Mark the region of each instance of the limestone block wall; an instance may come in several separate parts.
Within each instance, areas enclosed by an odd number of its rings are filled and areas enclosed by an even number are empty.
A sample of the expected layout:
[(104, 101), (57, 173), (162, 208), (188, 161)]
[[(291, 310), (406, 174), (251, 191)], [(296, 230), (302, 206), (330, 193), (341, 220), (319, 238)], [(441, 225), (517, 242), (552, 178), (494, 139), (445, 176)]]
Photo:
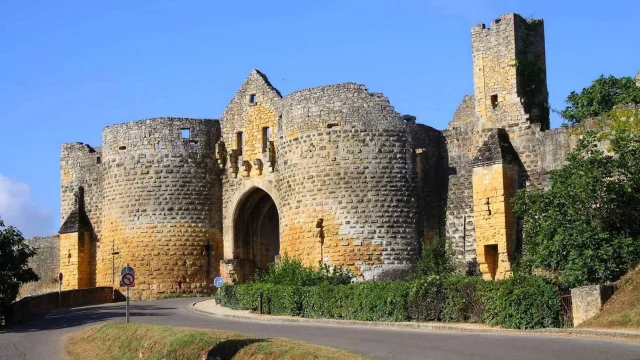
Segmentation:
[(489, 280), (499, 280), (511, 275), (511, 265), (514, 256), (516, 241), (516, 218), (513, 212), (511, 201), (516, 192), (518, 166), (500, 163), (491, 165), (473, 168), (473, 194), (476, 244), (476, 252), (480, 270), (484, 279)]
[(615, 286), (611, 284), (606, 285), (592, 285), (571, 289), (573, 323), (574, 327), (593, 317), (599, 313), (604, 305), (613, 295), (615, 291)]
[(414, 164), (415, 182), (417, 186), (416, 200), (417, 208), (416, 234), (422, 241), (430, 241), (439, 236), (445, 236), (444, 230), (446, 221), (445, 214), (448, 167), (448, 157), (446, 151), (445, 137), (441, 131), (422, 124), (407, 124), (412, 138), (412, 146), (414, 154)]
[(416, 249), (416, 212), (413, 158), (410, 139), (406, 125), (383, 95), (369, 93), (364, 86), (355, 84), (340, 84), (295, 92), (283, 99), (278, 164), (279, 180), (278, 184), (281, 203), (281, 252), (301, 259), (308, 264), (324, 263), (354, 267), (367, 278), (393, 268), (407, 266), (415, 261)]
[(79, 231), (81, 232), (60, 234), (60, 247), (59, 258), (60, 270), (63, 274), (62, 289), (67, 290), (86, 288), (92, 286), (93, 275), (90, 266), (92, 254), (91, 247), (92, 234), (88, 232)]
[(51, 283), (56, 282), (59, 271), (59, 255), (60, 241), (58, 235), (51, 235), (53, 236), (39, 237), (33, 237), (26, 242), (37, 250), (36, 255), (29, 260), (29, 267), (33, 269), (40, 278), (39, 282), (45, 283)]
[(30, 258), (28, 266), (34, 270), (40, 279), (36, 282), (32, 282), (20, 285), (19, 299), (26, 296), (35, 295), (58, 290), (58, 283), (57, 278), (60, 268), (59, 262), (60, 258), (60, 252), (59, 248), (60, 242), (58, 234), (44, 237), (34, 237), (27, 240), (28, 244), (36, 249), (37, 253), (34, 257)]
[(216, 183), (219, 175), (214, 156), (214, 144), (220, 136), (218, 121), (180, 118), (157, 118), (110, 126), (103, 130), (103, 229), (100, 247), (97, 256), (97, 286), (118, 286), (120, 269), (128, 262), (136, 271), (137, 280), (132, 297), (144, 299), (170, 293), (199, 293), (207, 290), (207, 284), (215, 273), (214, 258), (222, 247), (220, 229), (216, 227), (219, 214), (220, 185)]
[[(222, 135), (216, 147), (216, 156), (219, 167), (223, 169), (221, 173), (224, 190), (222, 194), (222, 225), (224, 240), (224, 259), (232, 259), (244, 251), (239, 244), (234, 245), (234, 214), (241, 199), (253, 186), (266, 190), (272, 197), (277, 198), (275, 187), (277, 179), (276, 164), (278, 160), (278, 148), (277, 135), (279, 127), (278, 114), (280, 107), (281, 95), (270, 83), (265, 75), (254, 69), (225, 109), (220, 119)], [(242, 133), (242, 144), (239, 143), (239, 133)]]
[(61, 221), (62, 224), (74, 208), (74, 194), (81, 185), (84, 189), (84, 198), (85, 210), (91, 222), (92, 227), (98, 239), (101, 233), (102, 201), (102, 160), (101, 147), (92, 147), (86, 144), (77, 142), (71, 143), (63, 144), (61, 148)]
[(473, 95), (467, 95), (457, 109), (447, 129), (442, 132), (445, 139), (445, 153), (448, 161), (446, 173), (447, 188), (445, 193), (446, 199), (446, 237), (452, 244), (457, 259), (467, 261), (475, 260), (475, 241), (471, 161), (482, 142), (477, 140), (477, 130), (480, 120), (475, 111), (475, 99)]
[(524, 115), (532, 123), (541, 123), (543, 129), (549, 129), (548, 114), (543, 108), (548, 106), (547, 102), (545, 49), (544, 44), (544, 28), (542, 20), (527, 20), (516, 14), (508, 14), (495, 19), (488, 29), (483, 23), (471, 29), (474, 83), (475, 106), (485, 125), (500, 127), (519, 122)]

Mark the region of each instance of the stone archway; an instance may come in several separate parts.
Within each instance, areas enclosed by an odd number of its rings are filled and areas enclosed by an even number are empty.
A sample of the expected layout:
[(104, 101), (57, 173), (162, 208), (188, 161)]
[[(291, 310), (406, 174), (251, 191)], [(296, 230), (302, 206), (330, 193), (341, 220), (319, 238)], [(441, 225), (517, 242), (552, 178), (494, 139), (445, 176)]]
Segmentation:
[(233, 259), (239, 259), (250, 260), (253, 264), (253, 268), (263, 269), (267, 268), (268, 264), (274, 262), (276, 257), (280, 252), (279, 223), (278, 211), (275, 203), (272, 197), (262, 189), (255, 188), (245, 195), (238, 204), (234, 218)]

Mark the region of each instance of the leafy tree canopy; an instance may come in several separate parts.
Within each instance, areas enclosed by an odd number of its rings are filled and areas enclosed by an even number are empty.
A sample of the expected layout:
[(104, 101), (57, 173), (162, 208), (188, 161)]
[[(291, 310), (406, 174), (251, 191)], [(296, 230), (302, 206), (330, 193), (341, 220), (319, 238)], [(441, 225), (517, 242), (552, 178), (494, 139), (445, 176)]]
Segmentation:
[(594, 80), (590, 86), (585, 88), (579, 93), (571, 92), (566, 101), (568, 105), (564, 110), (560, 111), (560, 115), (566, 120), (574, 124), (579, 123), (589, 118), (599, 116), (605, 114), (613, 109), (617, 105), (640, 104), (640, 88), (635, 84), (635, 80), (631, 77), (623, 77), (617, 78), (611, 75), (607, 77), (601, 75), (598, 79)]
[(12, 226), (5, 227), (4, 223), (0, 218), (0, 312), (12, 303), (16, 298), (21, 284), (33, 281), (37, 281), (38, 277), (34, 271), (28, 267), (28, 260), (36, 254), (35, 250), (27, 244), (21, 232)]
[[(605, 126), (600, 132), (586, 131), (578, 146), (570, 154), (564, 167), (551, 173), (549, 190), (519, 190), (514, 200), (514, 209), (524, 220), (523, 228), (525, 239), (522, 260), (523, 269), (541, 269), (551, 273), (560, 285), (566, 288), (615, 281), (640, 260), (640, 168), (640, 115), (637, 110), (615, 109), (607, 118)], [(608, 149), (602, 142), (609, 142)]]

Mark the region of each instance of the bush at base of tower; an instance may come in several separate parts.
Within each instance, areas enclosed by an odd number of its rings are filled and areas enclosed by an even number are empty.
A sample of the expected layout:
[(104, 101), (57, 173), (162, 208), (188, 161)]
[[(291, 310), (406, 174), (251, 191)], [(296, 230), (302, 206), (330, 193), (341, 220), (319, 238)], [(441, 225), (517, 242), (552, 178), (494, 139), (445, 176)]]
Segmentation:
[(220, 288), (216, 300), (220, 305), (238, 309), (257, 311), (258, 293), (263, 293), (263, 310), (265, 314), (366, 321), (434, 321), (457, 322), (483, 322), (508, 328), (528, 329), (559, 326), (561, 304), (556, 289), (550, 282), (540, 277), (517, 275), (512, 278), (496, 282), (486, 282), (477, 277), (453, 276), (443, 277), (433, 276), (420, 278), (410, 282), (395, 281), (362, 282), (357, 284), (333, 286), (325, 283), (317, 286), (299, 286), (250, 283)]

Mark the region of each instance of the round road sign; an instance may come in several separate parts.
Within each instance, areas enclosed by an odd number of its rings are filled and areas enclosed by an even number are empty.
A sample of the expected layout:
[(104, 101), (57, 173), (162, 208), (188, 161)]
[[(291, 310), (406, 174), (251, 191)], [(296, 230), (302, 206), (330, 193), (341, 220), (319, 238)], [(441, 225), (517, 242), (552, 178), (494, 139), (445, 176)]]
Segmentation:
[(214, 280), (214, 285), (218, 288), (222, 287), (224, 285), (224, 281), (222, 277), (216, 277)]
[(135, 272), (133, 268), (127, 263), (125, 267), (122, 268), (121, 272), (121, 276), (122, 276), (126, 273), (130, 273), (134, 275), (135, 275)]
[(124, 273), (121, 278), (121, 282), (123, 285), (124, 286), (129, 287), (133, 287), (135, 284), (135, 278), (134, 274), (130, 273)]

